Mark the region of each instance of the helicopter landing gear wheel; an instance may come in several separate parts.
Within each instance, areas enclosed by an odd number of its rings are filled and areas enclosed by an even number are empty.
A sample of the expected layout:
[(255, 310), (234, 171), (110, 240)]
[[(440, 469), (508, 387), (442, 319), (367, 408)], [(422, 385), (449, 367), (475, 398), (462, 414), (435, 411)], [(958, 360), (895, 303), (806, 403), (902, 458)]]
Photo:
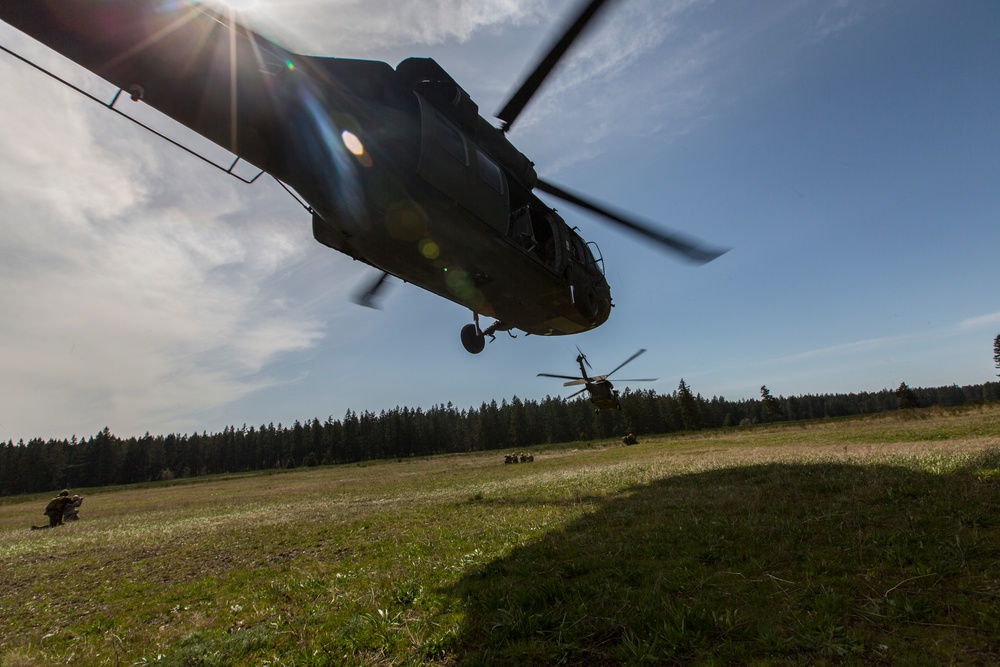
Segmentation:
[(466, 325), (461, 329), (461, 339), (464, 347), (470, 354), (478, 354), (485, 348), (485, 338), (489, 337), (491, 341), (495, 340), (495, 333), (498, 331), (505, 331), (513, 338), (517, 337), (509, 332), (513, 327), (498, 320), (494, 322), (484, 330), (480, 329), (479, 322), (479, 314), (474, 312), (474, 323)]
[(477, 354), (483, 351), (485, 344), (485, 335), (480, 331), (478, 325), (470, 323), (464, 326), (461, 331), (461, 340), (464, 347), (470, 354)]

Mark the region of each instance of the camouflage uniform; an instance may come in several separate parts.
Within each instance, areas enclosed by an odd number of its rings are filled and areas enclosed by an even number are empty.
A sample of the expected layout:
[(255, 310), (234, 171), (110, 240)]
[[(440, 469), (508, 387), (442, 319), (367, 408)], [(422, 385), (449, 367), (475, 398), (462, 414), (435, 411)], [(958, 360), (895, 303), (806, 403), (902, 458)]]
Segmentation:
[(49, 526), (32, 526), (32, 529), (39, 529), (55, 527), (63, 523), (63, 514), (66, 508), (74, 503), (73, 498), (69, 497), (69, 492), (64, 490), (56, 497), (51, 500), (45, 508), (44, 513), (49, 519)]
[(77, 494), (71, 497), (72, 502), (63, 509), (63, 521), (74, 521), (79, 519), (78, 509), (82, 504), (83, 498)]

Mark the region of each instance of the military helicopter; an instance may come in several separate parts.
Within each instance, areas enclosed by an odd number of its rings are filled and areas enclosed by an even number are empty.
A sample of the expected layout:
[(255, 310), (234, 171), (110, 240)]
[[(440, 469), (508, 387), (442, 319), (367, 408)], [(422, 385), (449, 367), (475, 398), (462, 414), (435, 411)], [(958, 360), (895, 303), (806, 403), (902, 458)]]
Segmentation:
[[(575, 359), (580, 368), (580, 377), (543, 373), (539, 373), (537, 377), (550, 377), (570, 380), (564, 383), (564, 387), (584, 385), (582, 389), (566, 397), (571, 398), (585, 391), (589, 392), (589, 401), (595, 405), (595, 412), (614, 409), (621, 410), (621, 405), (619, 393), (608, 379), (613, 374), (645, 352), (645, 348), (639, 350), (613, 370), (607, 374), (588, 377), (585, 366), (592, 368), (584, 353), (577, 347), (578, 355)], [(638, 379), (619, 380), (623, 382), (649, 382), (654, 381), (658, 378), (646, 378)]]
[[(2, 0), (0, 18), (119, 88), (112, 101), (100, 100), (76, 88), (119, 114), (118, 99), (141, 101), (236, 155), (228, 173), (242, 160), (267, 173), (297, 197), (311, 215), (314, 239), (382, 272), (357, 301), (370, 306), (390, 274), (472, 310), (473, 322), (461, 328), (464, 349), (479, 354), (496, 332), (517, 330), (536, 335), (565, 335), (588, 331), (607, 321), (613, 305), (602, 254), (535, 194), (539, 191), (583, 209), (700, 264), (723, 253), (655, 227), (539, 178), (531, 161), (508, 141), (507, 132), (569, 47), (608, 1), (589, 0), (496, 116), (499, 128), (483, 117), (467, 92), (432, 58), (411, 57), (392, 67), (385, 62), (304, 55), (290, 51), (236, 21), (234, 10), (208, 6), (200, 0)], [(495, 320), (483, 329), (480, 316)]]

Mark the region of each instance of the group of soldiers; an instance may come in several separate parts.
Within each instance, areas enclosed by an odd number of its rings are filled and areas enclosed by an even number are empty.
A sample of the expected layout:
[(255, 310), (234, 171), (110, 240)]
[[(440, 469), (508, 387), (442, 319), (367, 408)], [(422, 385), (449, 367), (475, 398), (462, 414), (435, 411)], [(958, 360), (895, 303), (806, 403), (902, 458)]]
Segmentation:
[(32, 525), (31, 529), (36, 530), (56, 527), (63, 524), (67, 521), (74, 521), (80, 518), (78, 511), (83, 501), (83, 497), (78, 495), (70, 496), (69, 490), (63, 490), (47, 504), (44, 513), (49, 518), (49, 524), (40, 526)]
[[(533, 462), (533, 455), (521, 453), (505, 454), (504, 461), (505, 464), (512, 464), (529, 462)], [(636, 436), (632, 433), (629, 433), (621, 438), (621, 442), (625, 445), (634, 445), (638, 443)]]

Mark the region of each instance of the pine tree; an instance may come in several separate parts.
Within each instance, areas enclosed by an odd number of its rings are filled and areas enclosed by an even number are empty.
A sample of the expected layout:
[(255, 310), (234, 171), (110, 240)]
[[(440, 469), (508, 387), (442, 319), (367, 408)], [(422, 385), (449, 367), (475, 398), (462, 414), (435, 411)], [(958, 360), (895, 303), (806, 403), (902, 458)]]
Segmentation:
[(905, 382), (901, 382), (895, 393), (898, 401), (898, 405), (899, 409), (910, 409), (919, 407), (919, 403), (916, 395), (908, 386)]
[(701, 420), (697, 405), (694, 397), (690, 390), (682, 378), (677, 391), (677, 398), (681, 421), (685, 430), (699, 430), (701, 427)]
[(779, 421), (783, 418), (780, 402), (771, 395), (766, 385), (762, 385), (761, 390), (761, 398), (765, 412), (769, 420), (774, 421)]
[(511, 447), (520, 448), (530, 444), (530, 438), (528, 432), (528, 427), (525, 409), (523, 402), (515, 395), (512, 399), (509, 409), (509, 435)]
[[(998, 334), (994, 340), (994, 360), (996, 368), (1000, 369), (1000, 334)], [(997, 375), (1000, 377), (1000, 374)]]

